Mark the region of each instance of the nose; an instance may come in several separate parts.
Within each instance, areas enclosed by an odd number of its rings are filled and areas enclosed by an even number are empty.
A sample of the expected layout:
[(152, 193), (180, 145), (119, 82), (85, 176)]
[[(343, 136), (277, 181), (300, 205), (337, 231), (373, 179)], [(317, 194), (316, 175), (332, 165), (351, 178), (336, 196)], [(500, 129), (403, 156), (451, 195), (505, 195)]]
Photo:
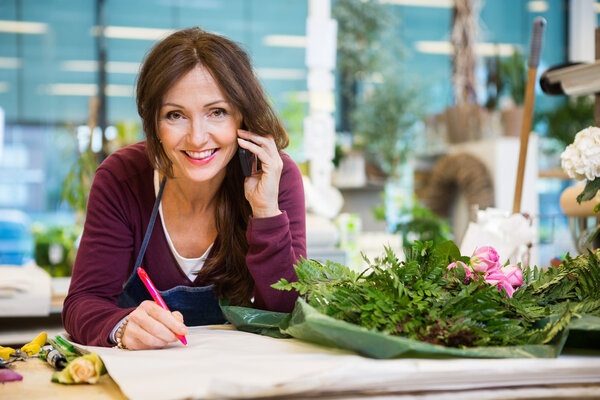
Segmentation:
[(191, 143), (195, 146), (200, 147), (204, 146), (208, 141), (210, 136), (209, 131), (209, 124), (201, 118), (194, 118), (191, 125), (191, 129), (189, 133)]

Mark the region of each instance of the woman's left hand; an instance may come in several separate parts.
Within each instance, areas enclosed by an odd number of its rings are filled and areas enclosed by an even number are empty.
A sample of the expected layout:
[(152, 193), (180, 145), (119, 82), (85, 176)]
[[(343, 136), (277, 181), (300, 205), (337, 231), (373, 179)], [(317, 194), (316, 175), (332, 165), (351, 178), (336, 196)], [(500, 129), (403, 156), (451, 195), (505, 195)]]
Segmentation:
[(254, 218), (262, 218), (274, 216), (281, 213), (278, 205), (279, 183), (283, 166), (283, 162), (277, 148), (272, 136), (262, 136), (240, 129), (238, 131), (238, 143), (240, 147), (244, 148), (257, 155), (261, 162), (261, 171), (253, 174), (245, 179), (244, 187), (246, 198), (251, 206)]

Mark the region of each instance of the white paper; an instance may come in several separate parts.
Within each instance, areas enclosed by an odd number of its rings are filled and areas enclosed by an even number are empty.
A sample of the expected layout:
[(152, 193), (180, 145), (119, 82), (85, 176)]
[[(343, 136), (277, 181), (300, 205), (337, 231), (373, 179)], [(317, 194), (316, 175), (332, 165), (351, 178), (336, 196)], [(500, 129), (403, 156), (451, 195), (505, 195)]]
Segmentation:
[(525, 218), (522, 214), (511, 214), (503, 210), (492, 208), (477, 211), (477, 221), (469, 223), (467, 230), (461, 243), (460, 250), (462, 255), (470, 256), (478, 247), (487, 246), (492, 246), (496, 250), (500, 257), (500, 264), (504, 265), (508, 261), (511, 263), (528, 262), (527, 254), (529, 246), (532, 246), (536, 241), (536, 233), (530, 221)]
[(438, 360), (416, 359), (377, 360), (362, 357), (347, 351), (323, 347), (292, 339), (278, 339), (232, 330), (225, 330), (208, 327), (193, 327), (187, 336), (188, 346), (177, 344), (162, 350), (132, 351), (87, 346), (88, 350), (97, 352), (103, 360), (110, 375), (127, 397), (133, 399), (230, 398), (245, 398), (275, 396), (340, 394), (349, 393), (396, 393), (400, 392), (466, 390), (492, 388), (512, 388), (525, 386), (570, 383), (600, 383), (600, 357), (561, 357), (557, 359), (454, 359)]
[(0, 317), (41, 316), (46, 316), (50, 314), (51, 291), (51, 279), (48, 273), (34, 263), (34, 261), (22, 266), (16, 266), (0, 265)]

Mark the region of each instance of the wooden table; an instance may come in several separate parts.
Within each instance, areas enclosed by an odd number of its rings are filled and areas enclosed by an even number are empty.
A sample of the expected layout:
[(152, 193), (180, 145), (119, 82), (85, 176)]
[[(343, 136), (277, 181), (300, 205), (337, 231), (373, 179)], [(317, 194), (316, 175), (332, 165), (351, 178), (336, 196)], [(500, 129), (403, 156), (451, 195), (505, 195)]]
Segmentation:
[[(58, 399), (64, 400), (75, 399), (95, 400), (114, 399), (127, 399), (109, 375), (103, 375), (97, 384), (64, 385), (51, 382), (51, 376), (55, 370), (45, 362), (36, 358), (32, 358), (25, 361), (14, 363), (12, 370), (19, 373), (23, 376), (23, 381), (9, 382), (0, 385), (0, 399), (4, 400), (41, 399), (53, 400)], [(462, 399), (460, 400), (543, 398), (578, 400), (583, 399), (597, 399), (600, 395), (600, 384), (575, 384), (553, 385), (550, 381), (548, 385), (517, 388), (480, 389), (463, 390), (442, 393), (438, 392), (369, 393), (360, 393), (326, 397), (325, 398), (363, 399), (368, 398), (404, 400), (413, 400), (417, 397), (423, 400), (433, 400), (440, 396), (446, 399)]]
[(87, 384), (73, 385), (65, 385), (51, 382), (51, 376), (55, 371), (48, 363), (36, 358), (32, 358), (27, 360), (13, 363), (13, 371), (17, 372), (23, 376), (23, 381), (8, 382), (0, 385), (0, 398), (4, 400), (43, 399), (82, 399), (89, 400), (112, 399), (126, 399), (115, 382), (110, 377), (108, 374), (102, 376), (97, 384), (91, 385)]
[[(17, 363), (13, 370), (24, 376), (22, 381), (0, 384), (0, 399), (5, 400), (41, 399), (56, 400), (83, 399), (87, 400), (126, 399), (114, 381), (107, 375), (103, 375), (96, 385), (64, 385), (51, 382), (51, 377), (54, 370), (46, 363), (38, 359), (31, 359)], [(413, 400), (417, 397), (423, 400), (433, 400), (440, 396), (446, 399), (476, 400), (483, 399), (493, 400), (502, 399), (544, 398), (573, 400), (590, 399), (597, 399), (600, 394), (600, 385), (595, 384), (554, 385), (550, 384), (543, 386), (536, 386), (520, 388), (476, 389), (442, 393), (436, 392), (408, 392), (392, 394), (388, 393), (364, 393), (348, 394), (341, 397), (335, 396), (325, 398), (334, 399), (378, 399)]]

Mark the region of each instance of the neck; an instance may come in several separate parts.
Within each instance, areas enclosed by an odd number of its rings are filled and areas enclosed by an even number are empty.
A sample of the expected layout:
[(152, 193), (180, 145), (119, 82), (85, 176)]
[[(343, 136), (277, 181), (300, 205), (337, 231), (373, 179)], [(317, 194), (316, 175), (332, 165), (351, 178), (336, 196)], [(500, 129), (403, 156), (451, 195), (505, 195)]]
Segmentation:
[(202, 214), (213, 208), (214, 202), (218, 191), (222, 183), (222, 179), (217, 182), (213, 180), (206, 182), (193, 182), (178, 178), (167, 179), (163, 195), (163, 210), (165, 207), (177, 210), (178, 214)]

